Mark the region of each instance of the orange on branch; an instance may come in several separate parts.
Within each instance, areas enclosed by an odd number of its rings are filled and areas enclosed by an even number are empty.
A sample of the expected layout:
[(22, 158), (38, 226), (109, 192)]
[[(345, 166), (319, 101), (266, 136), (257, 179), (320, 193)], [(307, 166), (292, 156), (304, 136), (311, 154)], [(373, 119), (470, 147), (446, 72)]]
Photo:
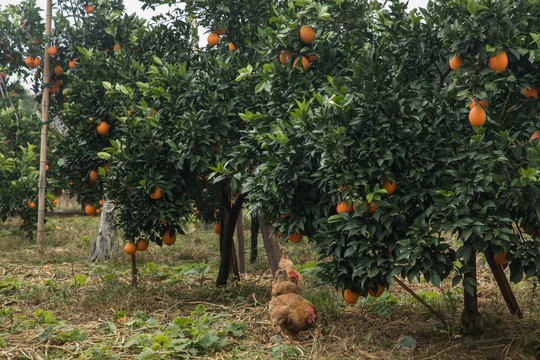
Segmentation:
[(58, 49), (54, 46), (50, 46), (47, 51), (50, 56), (53, 56), (57, 55), (58, 51)]
[(293, 232), (288, 236), (288, 240), (292, 242), (293, 243), (298, 243), (302, 241), (303, 235), (299, 233), (295, 232)]
[(344, 301), (350, 304), (354, 304), (358, 301), (359, 295), (359, 294), (349, 289), (345, 289), (344, 293), (343, 294)]
[(96, 127), (98, 134), (102, 135), (106, 135), (108, 132), (110, 127), (108, 123), (103, 121), (102, 120), (101, 124), (100, 124)]
[(336, 210), (338, 214), (342, 213), (343, 212), (349, 213), (353, 211), (353, 205), (349, 206), (349, 205), (346, 201), (342, 201), (336, 206)]
[(371, 296), (376, 298), (380, 297), (383, 293), (384, 291), (384, 287), (379, 284), (377, 284), (377, 292), (375, 293), (371, 287), (368, 287), (368, 292)]
[(88, 216), (92, 216), (96, 214), (96, 206), (92, 204), (87, 204), (85, 208), (85, 212)]
[(486, 114), (484, 110), (481, 106), (477, 105), (472, 108), (469, 113), (469, 120), (472, 126), (476, 126), (477, 127), (481, 126), (485, 123), (486, 119)]
[(391, 194), (396, 190), (397, 186), (397, 182), (390, 182), (390, 180), (386, 179), (382, 186), (387, 192), (387, 194)]
[(220, 223), (218, 223), (214, 225), (213, 230), (215, 233), (219, 235), (221, 230)]
[(154, 191), (149, 195), (150, 197), (151, 198), (156, 200), (162, 197), (162, 191), (160, 187), (156, 185), (156, 187)]
[(300, 34), (299, 32), (300, 40), (306, 44), (311, 44), (315, 38), (316, 37), (315, 32), (312, 27), (308, 26), (309, 25), (305, 25), (300, 28)]
[(137, 247), (135, 243), (130, 241), (126, 244), (124, 249), (127, 254), (132, 255), (136, 253), (137, 249)]
[(164, 243), (169, 246), (175, 243), (176, 239), (176, 234), (174, 234), (171, 238), (169, 231), (168, 231), (163, 235), (162, 239), (163, 243)]
[(148, 243), (145, 239), (142, 238), (137, 241), (136, 246), (137, 251), (143, 251), (147, 250), (149, 244)]
[(454, 55), (453, 57), (449, 59), (449, 65), (452, 70), (456, 71), (457, 69), (458, 68), (463, 65), (463, 59), (461, 55), (458, 56)]
[(286, 65), (287, 61), (292, 55), (290, 52), (284, 50), (280, 53), (279, 57), (280, 63), (284, 65)]
[(503, 51), (500, 51), (496, 56), (490, 57), (488, 61), (488, 65), (491, 70), (497, 71), (498, 74), (502, 72), (507, 68), (508, 62), (508, 58), (507, 54)]
[(217, 45), (218, 44), (220, 39), (219, 40), (219, 35), (216, 33), (210, 33), (207, 39), (208, 45), (213, 46)]
[(525, 88), (522, 93), (526, 98), (532, 98), (536, 100), (539, 96), (539, 89), (536, 87), (532, 87), (534, 88)]
[(301, 59), (301, 63), (303, 68), (303, 73), (305, 73), (307, 72), (307, 68), (309, 64), (309, 60), (305, 57), (304, 56), (300, 56), (295, 59), (293, 63), (293, 67), (296, 68), (296, 64), (299, 59)]

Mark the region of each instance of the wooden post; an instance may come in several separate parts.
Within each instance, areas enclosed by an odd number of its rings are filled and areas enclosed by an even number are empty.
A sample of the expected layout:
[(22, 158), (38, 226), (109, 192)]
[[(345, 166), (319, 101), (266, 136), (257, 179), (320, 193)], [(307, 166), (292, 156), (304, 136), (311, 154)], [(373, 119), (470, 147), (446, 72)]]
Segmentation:
[(523, 316), (513, 292), (508, 281), (504, 272), (502, 266), (496, 263), (491, 249), (488, 249), (485, 253), (485, 257), (498, 285), (502, 295), (509, 309), (511, 314), (516, 315), (521, 319)]
[(258, 238), (259, 226), (258, 219), (256, 215), (252, 215), (251, 218), (251, 242), (250, 259), (250, 263), (254, 263), (256, 261), (258, 253)]
[[(50, 45), (50, 40), (48, 40), (45, 47), (44, 58), (44, 66), (43, 71), (44, 81), (44, 86), (42, 94), (41, 144), (40, 148), (39, 187), (38, 212), (37, 237), (37, 249), (39, 253), (43, 253), (44, 229), (45, 200), (46, 188), (46, 176), (47, 148), (47, 127), (49, 116), (49, 98), (50, 90), (49, 86), (51, 77), (50, 70), (50, 57), (48, 53), (48, 49)], [(52, 0), (47, 0), (46, 13), (46, 38), (50, 39), (51, 34)]]
[(273, 230), (271, 226), (268, 225), (266, 220), (263, 216), (259, 215), (257, 216), (261, 232), (269, 263), (271, 270), (273, 276), (278, 268), (278, 264), (281, 257), (281, 252), (280, 248), (279, 243), (276, 237), (272, 235)]
[(132, 286), (137, 286), (137, 276), (136, 257), (136, 253), (132, 254), (131, 255), (131, 270), (132, 282)]
[(244, 274), (246, 272), (245, 267), (245, 242), (243, 226), (243, 213), (241, 208), (238, 218), (236, 227), (237, 237), (237, 254), (238, 266), (240, 274)]

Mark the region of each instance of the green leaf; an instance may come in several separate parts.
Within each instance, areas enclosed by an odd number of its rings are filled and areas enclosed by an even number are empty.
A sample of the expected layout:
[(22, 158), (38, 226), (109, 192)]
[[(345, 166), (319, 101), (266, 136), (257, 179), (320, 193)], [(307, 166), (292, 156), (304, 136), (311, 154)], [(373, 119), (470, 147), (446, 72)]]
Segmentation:
[(330, 216), (327, 221), (329, 223), (333, 223), (340, 222), (344, 220), (344, 217), (341, 215), (332, 215), (334, 216)]
[(163, 65), (163, 64), (160, 58), (154, 55), (153, 57), (153, 61), (157, 64), (161, 66)]
[(113, 89), (112, 88), (112, 84), (110, 82), (106, 81), (102, 81), (102, 86), (107, 90)]
[(112, 155), (106, 152), (98, 152), (97, 155), (99, 158), (107, 160), (106, 159), (112, 158), (111, 157)]
[(476, 0), (469, 0), (467, 6), (467, 8), (472, 15), (475, 15), (476, 13), (477, 8), (476, 5)]
[(43, 342), (50, 338), (54, 330), (54, 326), (53, 325), (49, 325), (39, 336), (39, 340), (42, 342)]
[(136, 360), (152, 360), (154, 357), (155, 351), (152, 349), (148, 347), (146, 347), (136, 358)]

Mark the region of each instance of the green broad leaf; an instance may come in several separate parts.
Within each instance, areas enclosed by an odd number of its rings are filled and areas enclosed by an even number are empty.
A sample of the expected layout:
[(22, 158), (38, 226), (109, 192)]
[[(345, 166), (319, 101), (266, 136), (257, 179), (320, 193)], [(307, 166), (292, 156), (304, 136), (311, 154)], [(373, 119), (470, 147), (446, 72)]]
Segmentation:
[(77, 341), (81, 342), (86, 340), (88, 338), (88, 334), (84, 329), (82, 330), (78, 329), (74, 329), (71, 333), (70, 335), (70, 339), (73, 341)]
[(77, 49), (81, 54), (85, 55), (89, 55), (89, 54), (88, 50), (82, 47), (77, 47)]
[(341, 215), (333, 215), (328, 218), (327, 223), (335, 223), (340, 222), (344, 220), (344, 217)]
[(153, 61), (157, 64), (161, 66), (163, 65), (163, 64), (160, 58), (154, 55), (153, 57)]
[(154, 357), (155, 351), (152, 349), (148, 347), (146, 347), (136, 358), (136, 360), (150, 360), (154, 359)]
[(7, 345), (6, 344), (5, 340), (3, 340), (0, 336), (0, 348), (6, 348)]
[(461, 276), (457, 275), (453, 277), (452, 282), (452, 287), (454, 287), (458, 285), (459, 284), (461, 280)]
[(530, 35), (532, 38), (536, 43), (539, 48), (540, 48), (540, 33), (536, 34), (534, 33), (530, 33)]
[(203, 304), (198, 304), (195, 310), (190, 314), (195, 315), (201, 315), (206, 313), (206, 309)]
[(106, 81), (102, 81), (102, 86), (107, 90), (113, 89), (112, 88), (112, 84), (110, 82)]
[(111, 156), (112, 155), (106, 152), (98, 152), (97, 155), (100, 158), (106, 160), (110, 158)]
[(476, 0), (469, 0), (467, 6), (467, 8), (472, 15), (475, 15), (476, 13), (477, 8), (476, 4)]
[(39, 335), (39, 339), (42, 343), (43, 342), (49, 339), (53, 333), (54, 329), (54, 325), (50, 325)]
[(274, 68), (272, 64), (266, 63), (264, 64), (263, 65), (263, 70), (266, 72), (273, 72)]
[(498, 49), (493, 46), (489, 44), (486, 44), (486, 52), (490, 53), (492, 52), (494, 52)]
[(269, 82), (266, 80), (264, 80), (260, 82), (255, 86), (255, 93), (257, 93), (263, 90), (267, 90), (268, 91)]

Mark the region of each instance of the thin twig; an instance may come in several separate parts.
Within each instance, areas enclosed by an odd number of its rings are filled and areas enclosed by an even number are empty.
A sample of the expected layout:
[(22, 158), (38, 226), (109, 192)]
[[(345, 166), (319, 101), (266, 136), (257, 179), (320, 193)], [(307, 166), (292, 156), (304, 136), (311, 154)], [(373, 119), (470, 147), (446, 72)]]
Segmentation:
[(395, 276), (394, 275), (394, 280), (417, 300), (423, 305), (433, 314), (443, 321), (445, 321), (446, 320), (444, 316), (433, 308), (433, 307), (428, 304), (422, 299), (412, 290), (401, 281)]

